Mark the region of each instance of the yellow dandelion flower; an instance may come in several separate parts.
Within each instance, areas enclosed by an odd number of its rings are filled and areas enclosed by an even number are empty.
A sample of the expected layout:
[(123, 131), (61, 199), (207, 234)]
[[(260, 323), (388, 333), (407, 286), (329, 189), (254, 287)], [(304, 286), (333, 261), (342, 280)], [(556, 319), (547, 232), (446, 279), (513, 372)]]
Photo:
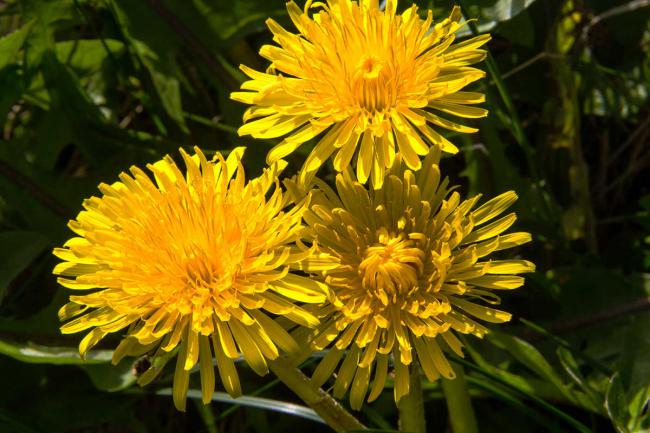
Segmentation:
[[(459, 132), (475, 132), (475, 129), (441, 117), (441, 113), (463, 118), (483, 118), (488, 111), (471, 105), (484, 102), (484, 94), (460, 90), (470, 83), (484, 77), (484, 72), (469, 66), (484, 59), (486, 52), (479, 48), (491, 38), (485, 34), (454, 45), (454, 33), (462, 26), (460, 9), (456, 6), (449, 17), (434, 25), (431, 11), (421, 20), (415, 4), (401, 14), (396, 14), (397, 0), (388, 0), (384, 10), (380, 10), (377, 0), (327, 0), (327, 3), (307, 1), (303, 12), (292, 0), (287, 5), (289, 15), (299, 34), (292, 34), (270, 18), (267, 23), (278, 46), (264, 45), (259, 53), (272, 63), (265, 74), (242, 66), (243, 72), (252, 79), (242, 84), (242, 91), (232, 93), (231, 98), (251, 105), (244, 115), (244, 123), (238, 133), (264, 139), (286, 137), (268, 153), (267, 161), (271, 163), (293, 152), (305, 142), (324, 133), (304, 164), (299, 179), (305, 184), (321, 165), (334, 153), (333, 166), (339, 172), (350, 164), (356, 152), (356, 171), (358, 180), (364, 184), (370, 176), (375, 188), (381, 187), (384, 171), (392, 165), (395, 155), (399, 153), (409, 169), (418, 170), (421, 164), (419, 156), (425, 155), (433, 144), (446, 152), (457, 153), (457, 148), (433, 128), (439, 127)], [(310, 16), (311, 9), (320, 9)]]
[(332, 289), (328, 303), (308, 306), (322, 321), (311, 338), (313, 350), (330, 349), (315, 371), (312, 380), (319, 387), (331, 376), (341, 361), (333, 391), (339, 399), (349, 390), (351, 406), (358, 410), (367, 395), (373, 370), (375, 374), (367, 401), (375, 400), (384, 388), (390, 358), (394, 364), (395, 379), (394, 396), (396, 401), (409, 392), (409, 366), (418, 361), (428, 379), (453, 378), (454, 374), (443, 352), (451, 351), (462, 357), (462, 345), (455, 333), (483, 336), (487, 329), (476, 320), (499, 324), (510, 320), (511, 314), (491, 307), (501, 302), (495, 292), (519, 288), (525, 280), (516, 274), (534, 271), (534, 264), (524, 260), (497, 260), (488, 258), (491, 253), (521, 245), (531, 240), (530, 234), (521, 232), (504, 234), (516, 220), (515, 213), (500, 216), (517, 198), (514, 192), (506, 192), (476, 208), (480, 195), (465, 201), (441, 177), (438, 165), (441, 150), (433, 147), (423, 162), (423, 169), (415, 173), (403, 167), (399, 158), (388, 172), (381, 190), (369, 190), (354, 180), (350, 169), (336, 177), (336, 192), (318, 179), (305, 220), (310, 229), (307, 237), (318, 243), (321, 254), (312, 256), (300, 264), (301, 269), (314, 273)]
[(314, 327), (319, 320), (297, 304), (325, 301), (323, 284), (289, 272), (289, 266), (308, 257), (314, 251), (294, 245), (303, 229), (302, 216), (308, 200), (291, 207), (276, 178), (285, 163), (275, 163), (259, 177), (247, 182), (240, 161), (244, 148), (237, 148), (225, 159), (219, 154), (210, 162), (197, 147), (193, 156), (181, 151), (188, 172), (184, 175), (169, 156), (149, 166), (156, 183), (143, 170), (132, 166), (130, 174), (121, 173), (119, 182), (99, 185), (102, 197), (92, 197), (84, 202), (84, 209), (69, 226), (77, 235), (53, 253), (63, 261), (54, 268), (60, 284), (75, 291), (91, 293), (70, 296), (70, 302), (60, 309), (59, 317), (67, 322), (60, 329), (66, 334), (90, 330), (78, 346), (82, 356), (108, 334), (120, 331), (125, 335), (114, 353), (113, 362), (117, 363), (125, 356), (153, 355), (153, 365), (138, 379), (141, 385), (151, 382), (170, 358), (177, 357), (173, 386), (173, 399), (177, 409), (184, 410), (190, 371), (198, 362), (203, 401), (209, 403), (215, 387), (214, 359), (225, 389), (233, 396), (241, 394), (239, 379), (233, 361), (241, 355), (250, 367), (260, 375), (268, 373), (267, 359), (276, 359), (280, 350), (292, 353), (298, 350), (297, 344), (269, 314), (281, 315), (299, 324)]

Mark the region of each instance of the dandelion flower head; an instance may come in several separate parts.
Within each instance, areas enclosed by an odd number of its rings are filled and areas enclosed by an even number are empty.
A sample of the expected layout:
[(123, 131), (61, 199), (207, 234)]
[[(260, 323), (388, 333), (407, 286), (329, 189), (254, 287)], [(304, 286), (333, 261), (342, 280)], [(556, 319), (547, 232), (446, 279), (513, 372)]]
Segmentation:
[(333, 290), (328, 303), (308, 306), (322, 321), (313, 333), (311, 343), (314, 350), (330, 349), (315, 371), (311, 380), (321, 386), (338, 368), (333, 393), (341, 399), (349, 389), (351, 406), (358, 410), (368, 394), (368, 402), (376, 399), (384, 388), (390, 359), (394, 365), (394, 395), (396, 402), (409, 392), (409, 369), (419, 364), (429, 380), (455, 377), (445, 354), (448, 350), (462, 356), (462, 344), (456, 334), (473, 334), (481, 338), (487, 330), (479, 321), (497, 323), (509, 321), (511, 314), (493, 307), (501, 301), (495, 292), (519, 288), (525, 280), (516, 274), (534, 271), (534, 265), (530, 261), (512, 259), (498, 260), (489, 258), (494, 252), (518, 246), (530, 241), (530, 234), (522, 232), (505, 233), (516, 220), (515, 213), (500, 216), (518, 198), (513, 191), (507, 192), (478, 206), (480, 195), (463, 201), (441, 177), (438, 165), (441, 150), (433, 147), (424, 160), (422, 170), (415, 173), (402, 165), (399, 156), (388, 173), (381, 190), (369, 190), (354, 179), (350, 169), (336, 176), (336, 192), (316, 177), (317, 187), (305, 219), (310, 229), (308, 237), (318, 242), (321, 254), (312, 256), (300, 264), (304, 270), (314, 273)]
[(242, 71), (251, 78), (242, 84), (242, 91), (232, 93), (232, 98), (250, 105), (244, 116), (245, 123), (238, 133), (264, 139), (285, 137), (267, 156), (267, 162), (271, 163), (293, 152), (304, 143), (318, 136), (318, 142), (305, 162), (299, 177), (303, 185), (332, 154), (334, 169), (342, 171), (356, 158), (356, 172), (359, 182), (364, 183), (370, 178), (375, 188), (380, 188), (387, 168), (391, 166), (397, 153), (412, 170), (420, 169), (420, 156), (426, 155), (430, 146), (436, 146), (447, 152), (456, 152), (457, 148), (437, 131), (437, 127), (459, 132), (473, 132), (477, 130), (448, 119), (440, 114), (464, 118), (484, 117), (488, 111), (472, 105), (484, 102), (484, 94), (460, 90), (467, 85), (483, 77), (485, 72), (469, 66), (482, 60), (487, 53), (479, 48), (489, 40), (489, 35), (483, 35), (455, 44), (455, 32), (462, 26), (460, 9), (456, 6), (449, 17), (434, 24), (431, 10), (421, 19), (415, 4), (398, 15), (396, 0), (388, 0), (384, 9), (380, 9), (377, 0), (328, 0), (324, 2), (308, 1), (302, 11), (292, 0), (287, 5), (289, 15), (298, 33), (291, 33), (270, 18), (267, 22), (277, 45), (264, 45), (259, 53), (272, 63), (266, 72), (259, 72), (242, 65)]
[(280, 349), (289, 353), (299, 350), (296, 343), (271, 315), (281, 315), (301, 325), (313, 327), (319, 320), (297, 304), (322, 301), (326, 298), (319, 283), (288, 272), (289, 266), (311, 255), (314, 249), (298, 248), (295, 243), (303, 229), (302, 217), (307, 201), (291, 206), (276, 177), (285, 164), (281, 161), (266, 169), (262, 175), (247, 182), (241, 162), (243, 148), (234, 149), (225, 160), (219, 153), (209, 161), (197, 147), (193, 156), (180, 150), (187, 169), (184, 174), (169, 156), (149, 166), (153, 180), (141, 169), (132, 166), (130, 174), (122, 173), (118, 182), (100, 185), (101, 196), (85, 200), (83, 211), (68, 225), (77, 235), (53, 253), (63, 261), (54, 268), (60, 284), (76, 292), (58, 313), (65, 322), (61, 329), (65, 334), (89, 331), (78, 346), (82, 356), (108, 334), (120, 332), (124, 336), (114, 353), (113, 361), (118, 362), (125, 356), (153, 355), (151, 367), (138, 378), (141, 385), (151, 382), (170, 358), (176, 357), (172, 399), (178, 409), (184, 410), (190, 372), (195, 365), (199, 366), (203, 402), (210, 402), (215, 386), (214, 359), (225, 389), (234, 397), (242, 393), (234, 360), (241, 356), (256, 373), (263, 375), (268, 371), (267, 360), (278, 358)]

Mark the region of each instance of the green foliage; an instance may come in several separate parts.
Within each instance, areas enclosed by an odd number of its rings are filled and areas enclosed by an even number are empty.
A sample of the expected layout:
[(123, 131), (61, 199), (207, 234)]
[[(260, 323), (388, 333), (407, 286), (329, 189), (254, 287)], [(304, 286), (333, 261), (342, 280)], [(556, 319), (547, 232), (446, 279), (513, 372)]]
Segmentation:
[[(293, 395), (270, 377), (261, 378), (241, 367), (245, 399), (234, 402), (217, 393), (211, 406), (189, 405), (187, 415), (174, 412), (168, 393), (174, 366), (164, 368), (159, 378), (144, 390), (135, 385), (141, 366), (154, 361), (145, 356), (110, 365), (112, 340), (80, 360), (76, 350), (80, 337), (59, 335), (56, 312), (67, 296), (50, 273), (56, 261), (48, 252), (71, 235), (65, 223), (80, 211), (82, 200), (97, 193), (97, 184), (116, 180), (119, 172), (196, 144), (208, 153), (249, 144), (245, 165), (250, 174), (261, 171), (270, 144), (236, 137), (244, 107), (228, 98), (241, 81), (240, 62), (262, 70), (267, 64), (255, 52), (272, 39), (263, 22), (270, 16), (291, 29), (283, 1), (153, 0), (14, 0), (0, 4), (0, 316), (0, 387), (0, 432), (195, 432), (327, 430)], [(462, 37), (489, 30), (493, 35), (490, 58), (482, 65), (489, 75), (477, 87), (486, 92), (489, 118), (475, 122), (481, 133), (451, 138), (462, 147), (460, 156), (442, 161), (443, 172), (461, 183), (464, 194), (518, 192), (519, 229), (533, 232), (534, 242), (517, 252), (538, 265), (525, 287), (503, 297), (517, 319), (482, 340), (466, 338), (466, 358), (456, 360), (463, 365), (481, 432), (647, 432), (650, 428), (650, 318), (648, 313), (650, 289), (650, 101), (650, 9), (641, 2), (581, 0), (462, 0), (467, 18), (479, 18), (462, 29)], [(357, 415), (374, 431), (394, 431), (397, 417), (390, 388)], [(424, 383), (429, 430), (444, 431), (449, 425), (440, 385)], [(416, 2), (441, 17), (452, 7), (452, 0)], [(289, 158), (289, 175), (298, 169), (302, 150)], [(192, 376), (190, 396), (200, 398), (198, 378)], [(323, 178), (332, 180), (330, 167), (323, 169)]]

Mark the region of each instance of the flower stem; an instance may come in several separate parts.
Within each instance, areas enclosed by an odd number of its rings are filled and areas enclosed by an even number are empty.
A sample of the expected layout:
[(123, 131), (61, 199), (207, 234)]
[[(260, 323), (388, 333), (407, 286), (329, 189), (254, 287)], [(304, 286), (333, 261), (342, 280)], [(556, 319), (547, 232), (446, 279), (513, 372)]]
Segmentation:
[(279, 358), (268, 362), (271, 370), (280, 380), (319, 415), (334, 430), (341, 433), (349, 431), (360, 430), (367, 428), (355, 418), (332, 397), (320, 388), (314, 387), (306, 376), (288, 360), (284, 358)]
[(450, 363), (457, 377), (452, 380), (442, 379), (442, 386), (447, 404), (450, 422), (453, 433), (478, 433), (478, 428), (474, 411), (472, 407), (462, 366), (454, 363)]
[(424, 405), (423, 394), (421, 383), (421, 378), (419, 366), (414, 363), (411, 367), (409, 389), (409, 393), (401, 398), (398, 403), (399, 421), (399, 430), (403, 432), (416, 433), (426, 433), (426, 429)]

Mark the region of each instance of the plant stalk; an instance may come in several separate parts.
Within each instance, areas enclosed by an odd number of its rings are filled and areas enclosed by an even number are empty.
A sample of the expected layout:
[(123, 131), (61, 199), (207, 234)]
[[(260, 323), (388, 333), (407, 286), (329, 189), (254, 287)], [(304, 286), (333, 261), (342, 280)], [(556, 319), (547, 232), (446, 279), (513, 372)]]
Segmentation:
[(400, 432), (418, 433), (426, 433), (426, 426), (424, 404), (420, 370), (418, 365), (415, 364), (411, 366), (409, 389), (409, 393), (401, 398), (398, 403), (399, 421), (399, 428)]
[(288, 360), (284, 358), (279, 358), (268, 362), (271, 371), (290, 389), (309, 406), (334, 430), (341, 433), (349, 431), (362, 430), (367, 428), (354, 417), (331, 396), (320, 388), (314, 387), (306, 376)]
[(442, 379), (442, 385), (443, 391), (447, 404), (450, 422), (453, 433), (478, 433), (478, 427), (474, 411), (472, 407), (462, 366), (452, 362), (451, 365), (457, 378), (450, 380)]

